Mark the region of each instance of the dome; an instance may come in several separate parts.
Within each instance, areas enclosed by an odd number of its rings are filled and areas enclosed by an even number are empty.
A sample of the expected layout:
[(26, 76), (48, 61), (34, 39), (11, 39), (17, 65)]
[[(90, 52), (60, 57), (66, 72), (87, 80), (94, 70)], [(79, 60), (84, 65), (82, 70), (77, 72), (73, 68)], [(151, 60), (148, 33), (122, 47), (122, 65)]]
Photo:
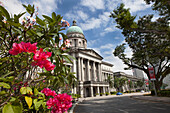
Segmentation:
[(71, 33), (79, 33), (83, 34), (83, 32), (81, 28), (76, 25), (76, 21), (73, 21), (73, 25), (67, 30), (66, 34)]

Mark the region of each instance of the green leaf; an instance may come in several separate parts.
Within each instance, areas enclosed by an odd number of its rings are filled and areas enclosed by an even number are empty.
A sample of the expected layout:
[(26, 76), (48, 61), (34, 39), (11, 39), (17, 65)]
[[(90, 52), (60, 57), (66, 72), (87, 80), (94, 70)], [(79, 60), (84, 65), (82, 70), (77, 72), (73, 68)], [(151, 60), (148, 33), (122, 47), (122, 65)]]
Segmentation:
[(27, 104), (29, 107), (30, 108), (32, 104), (32, 98), (27, 96), (25, 96), (25, 100)]
[(45, 15), (42, 15), (47, 21), (52, 22), (54, 21), (49, 17)]
[(38, 97), (38, 99), (45, 99), (45, 97), (44, 93), (39, 92), (37, 93), (43, 97)]
[(42, 104), (43, 108), (46, 108), (46, 102), (43, 102)]
[(22, 107), (21, 103), (17, 102), (11, 105), (10, 103), (9, 103), (4, 106), (2, 110), (2, 113), (22, 113)]
[(33, 94), (32, 91), (33, 90), (29, 87), (22, 87), (20, 90), (21, 94)]
[(34, 95), (38, 95), (38, 91), (39, 92), (35, 87), (34, 89)]
[(22, 94), (26, 94), (26, 87), (22, 87), (20, 90), (21, 95)]
[(4, 95), (8, 93), (5, 91), (0, 91), (0, 95)]
[(10, 18), (10, 16), (8, 12), (4, 7), (0, 6), (0, 10), (6, 18), (8, 21)]
[(52, 14), (52, 19), (55, 20), (57, 19), (56, 13), (54, 11)]
[[(38, 110), (40, 106), (43, 104), (43, 100), (40, 100), (39, 102), (38, 99), (34, 99), (33, 103), (34, 103), (35, 106), (35, 110)], [(38, 101), (38, 102), (37, 102)]]
[(7, 88), (5, 89), (10, 89), (11, 88), (9, 84), (2, 82), (0, 82), (0, 87)]
[(18, 27), (22, 26), (21, 25), (20, 23), (10, 22), (12, 21), (8, 21), (6, 22), (13, 26)]
[(38, 17), (36, 17), (36, 22), (40, 25), (45, 26), (45, 22)]
[(14, 71), (12, 71), (6, 74), (0, 76), (2, 77), (5, 77), (14, 73)]
[(10, 105), (9, 103), (7, 104), (3, 107), (2, 113), (14, 113), (11, 103)]
[(12, 102), (16, 101), (16, 98), (12, 97), (11, 96), (10, 102)]
[(27, 12), (24, 12), (20, 14), (14, 16), (14, 22), (20, 23), (19, 22), (19, 18), (25, 14)]
[(45, 34), (40, 33), (42, 32), (37, 32), (37, 35), (40, 37), (44, 35)]

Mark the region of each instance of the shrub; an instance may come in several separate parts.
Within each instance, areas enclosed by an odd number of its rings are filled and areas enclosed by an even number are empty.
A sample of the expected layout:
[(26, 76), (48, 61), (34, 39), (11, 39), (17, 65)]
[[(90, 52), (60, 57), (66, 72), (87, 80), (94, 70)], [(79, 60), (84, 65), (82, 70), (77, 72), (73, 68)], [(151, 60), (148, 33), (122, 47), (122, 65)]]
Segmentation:
[(106, 96), (110, 94), (108, 92), (104, 93), (106, 94)]
[(170, 90), (162, 90), (157, 92), (159, 97), (160, 96), (170, 97)]
[(109, 93), (112, 95), (114, 95), (118, 92), (114, 91)]
[(100, 93), (100, 96), (104, 95), (102, 94), (104, 93)]

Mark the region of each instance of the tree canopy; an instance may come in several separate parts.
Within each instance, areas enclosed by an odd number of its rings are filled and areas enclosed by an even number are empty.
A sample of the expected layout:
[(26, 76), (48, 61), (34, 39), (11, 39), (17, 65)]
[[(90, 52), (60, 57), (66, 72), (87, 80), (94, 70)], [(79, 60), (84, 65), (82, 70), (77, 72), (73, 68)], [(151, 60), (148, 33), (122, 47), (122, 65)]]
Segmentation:
[(170, 32), (169, 21), (170, 15), (169, 17), (170, 11), (169, 9), (170, 5), (170, 0), (145, 0), (147, 4), (149, 4), (153, 2), (152, 9), (158, 11), (160, 16), (157, 20), (153, 21), (152, 19), (154, 15), (146, 15), (142, 17), (138, 18), (140, 19), (136, 21), (135, 22), (136, 16), (131, 15), (130, 10), (131, 9), (128, 9), (124, 8), (124, 4), (119, 4), (121, 5), (116, 8), (118, 9), (114, 9), (110, 16), (114, 19), (117, 24), (117, 27), (122, 30), (122, 34), (125, 36), (125, 40), (128, 45), (131, 49), (133, 53), (131, 58), (127, 57), (128, 56), (124, 53), (126, 48), (125, 47), (126, 44), (122, 44), (116, 47), (114, 52), (113, 54), (123, 61), (129, 68), (137, 68), (143, 71), (147, 74), (147, 75), (150, 80), (149, 74), (148, 67), (151, 66), (153, 67), (155, 72), (156, 78), (156, 83), (157, 89), (160, 89), (163, 80), (166, 76), (166, 75), (170, 73), (170, 61), (169, 63), (170, 57)]

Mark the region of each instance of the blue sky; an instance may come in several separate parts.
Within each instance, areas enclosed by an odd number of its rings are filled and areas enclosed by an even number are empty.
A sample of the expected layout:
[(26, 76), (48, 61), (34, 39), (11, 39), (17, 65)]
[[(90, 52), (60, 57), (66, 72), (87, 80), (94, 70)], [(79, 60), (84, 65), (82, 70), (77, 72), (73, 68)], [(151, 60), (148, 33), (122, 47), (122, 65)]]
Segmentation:
[[(113, 53), (115, 47), (120, 44), (124, 42), (124, 37), (121, 33), (121, 30), (117, 29), (115, 23), (113, 23), (113, 19), (109, 18), (110, 12), (112, 12), (120, 3), (124, 3), (126, 8), (130, 8), (132, 10), (130, 10), (133, 15), (137, 15), (137, 19), (136, 20), (141, 16), (154, 13), (151, 8), (151, 5), (146, 5), (144, 1), (145, 0), (1, 0), (6, 8), (10, 11), (11, 15), (12, 14), (16, 13), (17, 14), (22, 12), (26, 10), (22, 7), (22, 4), (33, 4), (37, 7), (38, 5), (39, 9), (39, 15), (45, 14), (50, 16), (52, 12), (56, 12), (58, 14), (62, 15), (64, 20), (67, 20), (72, 26), (72, 22), (74, 19), (77, 21), (77, 25), (82, 28), (83, 31), (86, 39), (87, 39), (87, 47), (93, 49), (101, 55), (104, 59), (104, 61), (110, 62), (114, 65), (113, 70), (114, 72), (118, 71), (122, 71), (129, 74), (133, 74), (131, 70), (124, 70), (125, 65), (118, 58), (114, 57), (112, 53)], [(126, 52), (129, 57), (132, 53), (128, 46)], [(157, 19), (156, 15), (153, 19)]]

